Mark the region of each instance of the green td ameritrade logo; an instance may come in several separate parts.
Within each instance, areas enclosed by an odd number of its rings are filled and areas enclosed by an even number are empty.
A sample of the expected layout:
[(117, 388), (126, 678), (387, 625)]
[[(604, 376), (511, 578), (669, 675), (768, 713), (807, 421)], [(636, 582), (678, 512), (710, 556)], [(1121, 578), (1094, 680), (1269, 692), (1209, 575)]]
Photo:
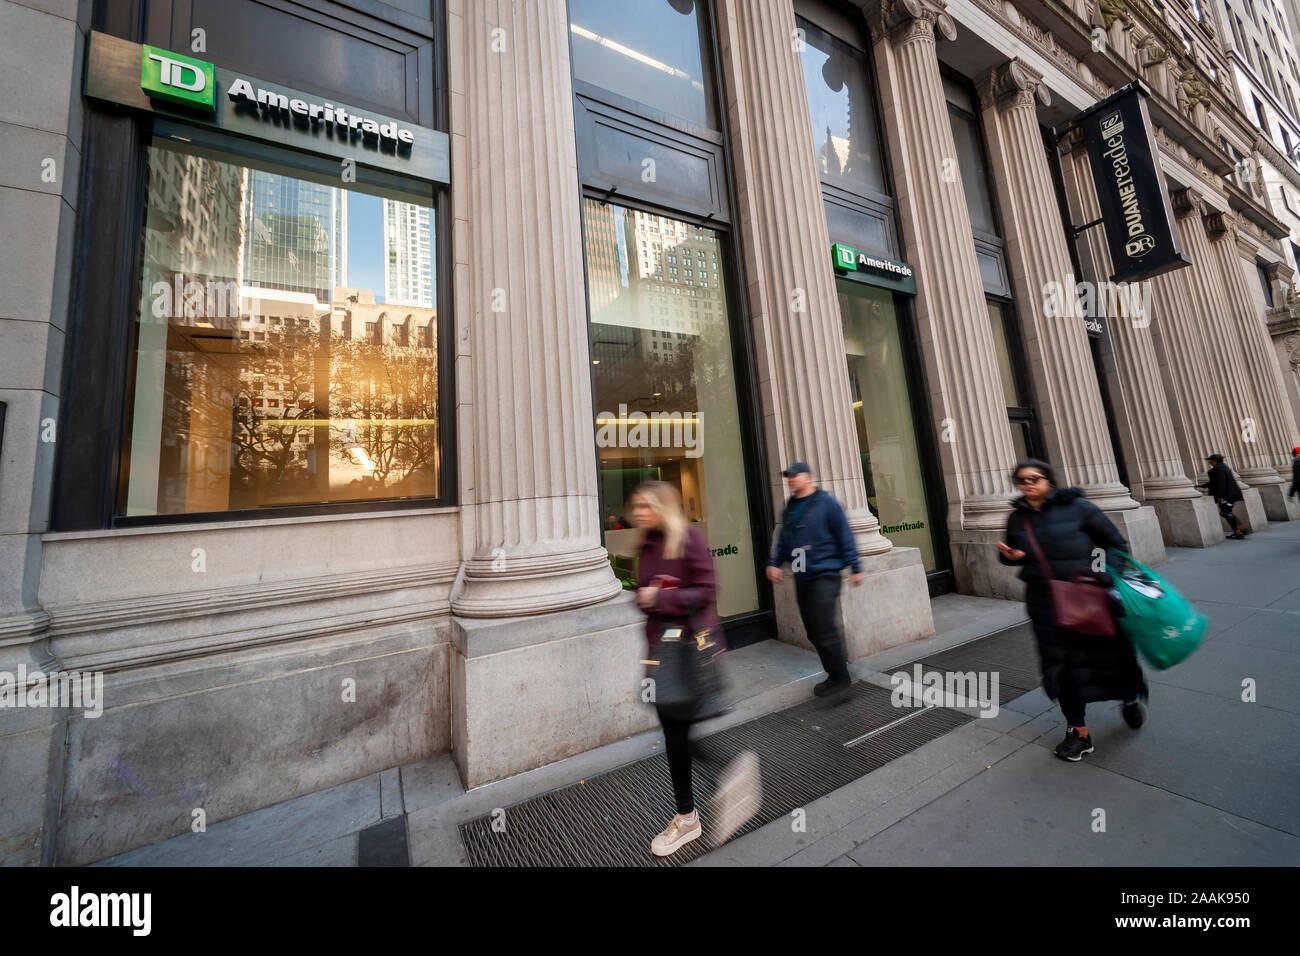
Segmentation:
[(147, 95), (182, 105), (211, 112), (215, 110), (215, 72), (213, 64), (144, 44), (141, 71), (141, 87)]
[(835, 243), (832, 247), (835, 266), (840, 269), (857, 271), (857, 257), (854, 248), (843, 244)]

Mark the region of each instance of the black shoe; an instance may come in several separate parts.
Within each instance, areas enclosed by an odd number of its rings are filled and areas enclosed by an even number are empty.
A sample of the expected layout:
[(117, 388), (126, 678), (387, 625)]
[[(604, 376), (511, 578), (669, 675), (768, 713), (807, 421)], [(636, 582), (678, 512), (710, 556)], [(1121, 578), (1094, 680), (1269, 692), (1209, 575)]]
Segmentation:
[(1090, 736), (1082, 737), (1073, 727), (1067, 729), (1065, 738), (1055, 749), (1055, 754), (1063, 759), (1073, 762), (1079, 762), (1084, 754), (1092, 753), (1094, 749)]
[(833, 700), (837, 702), (847, 699), (852, 683), (851, 678), (847, 677), (838, 682), (828, 679), (814, 686), (814, 693), (816, 697)]
[(1131, 728), (1135, 730), (1143, 726), (1145, 719), (1145, 709), (1139, 700), (1129, 703), (1124, 703), (1121, 708), (1122, 716), (1126, 724)]
[(1229, 540), (1244, 540), (1245, 535), (1240, 532), (1237, 532), (1230, 535), (1225, 536)]

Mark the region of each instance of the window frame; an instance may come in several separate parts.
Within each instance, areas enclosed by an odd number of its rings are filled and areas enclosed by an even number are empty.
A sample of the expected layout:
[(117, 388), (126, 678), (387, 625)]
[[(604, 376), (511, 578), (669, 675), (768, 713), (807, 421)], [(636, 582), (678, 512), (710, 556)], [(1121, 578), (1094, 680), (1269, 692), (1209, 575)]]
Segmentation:
[[(58, 439), (51, 486), (49, 531), (88, 532), (140, 526), (272, 521), (276, 519), (456, 507), (458, 503), (458, 455), (455, 394), (455, 318), (452, 283), (451, 187), (360, 168), (357, 176), (375, 184), (405, 181), (416, 185), (414, 193), (431, 193), (429, 207), (436, 219), (434, 264), (437, 285), (439, 404), (439, 492), (437, 496), (316, 503), (241, 510), (129, 516), (117, 514), (121, 487), (127, 480), (129, 386), (134, 359), (136, 322), (141, 299), (144, 215), (148, 193), (147, 152), (157, 129), (182, 125), (169, 117), (113, 108), (84, 98), (81, 177), (57, 429)], [(155, 41), (139, 11), (101, 1), (94, 4), (92, 27), (139, 43)], [(433, 129), (448, 129), (449, 107), (445, 76), (446, 30), (431, 29)], [(309, 169), (324, 162), (337, 171), (337, 162), (318, 153), (226, 136), (221, 150), (236, 157), (245, 150), (264, 150), (293, 166)], [(446, 23), (445, 0), (431, 0), (431, 24)]]

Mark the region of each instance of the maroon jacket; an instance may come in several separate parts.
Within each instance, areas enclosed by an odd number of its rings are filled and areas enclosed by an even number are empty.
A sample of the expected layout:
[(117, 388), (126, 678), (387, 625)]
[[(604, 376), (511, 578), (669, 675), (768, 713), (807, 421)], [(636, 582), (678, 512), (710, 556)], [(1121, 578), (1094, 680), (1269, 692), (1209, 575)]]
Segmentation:
[(664, 534), (657, 529), (648, 531), (638, 551), (638, 586), (647, 588), (657, 575), (669, 575), (679, 580), (677, 587), (660, 589), (656, 606), (647, 612), (646, 630), (648, 643), (653, 649), (665, 628), (674, 624), (689, 625), (696, 629), (711, 628), (713, 638), (721, 647), (725, 647), (722, 629), (715, 612), (716, 580), (712, 554), (704, 534), (696, 527), (688, 527), (682, 557), (673, 561), (664, 557)]

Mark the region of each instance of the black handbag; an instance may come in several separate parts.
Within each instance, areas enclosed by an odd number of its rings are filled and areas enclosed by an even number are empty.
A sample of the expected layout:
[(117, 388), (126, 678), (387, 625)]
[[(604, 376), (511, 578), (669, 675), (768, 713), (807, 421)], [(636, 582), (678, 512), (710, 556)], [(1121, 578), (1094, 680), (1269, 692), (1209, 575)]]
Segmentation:
[(663, 717), (677, 722), (695, 722), (716, 716), (725, 710), (718, 660), (723, 650), (722, 644), (714, 639), (710, 628), (695, 629), (687, 618), (666, 627), (655, 648), (656, 659), (647, 661), (646, 676), (654, 680), (653, 702)]

